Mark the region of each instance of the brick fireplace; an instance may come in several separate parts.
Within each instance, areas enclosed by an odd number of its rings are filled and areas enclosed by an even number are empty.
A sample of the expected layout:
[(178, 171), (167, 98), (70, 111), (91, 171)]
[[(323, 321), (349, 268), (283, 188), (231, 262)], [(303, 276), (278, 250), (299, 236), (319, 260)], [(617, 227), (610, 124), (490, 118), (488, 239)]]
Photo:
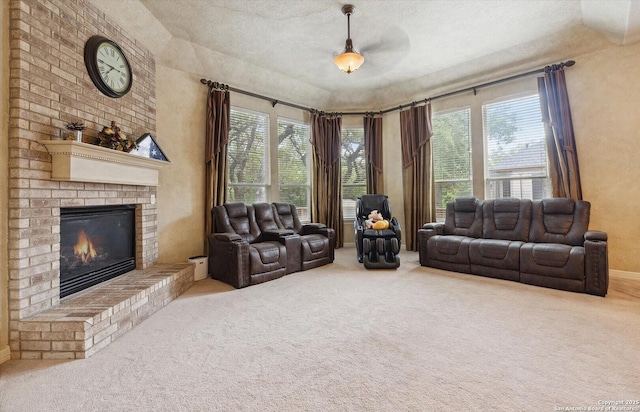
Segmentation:
[[(157, 190), (155, 185), (138, 181), (138, 169), (130, 164), (129, 158), (114, 160), (101, 154), (88, 156), (109, 166), (103, 169), (84, 164), (79, 177), (61, 178), (55, 173), (52, 152), (44, 143), (58, 139), (69, 122), (85, 123), (85, 141), (91, 141), (102, 127), (116, 121), (124, 133), (135, 137), (147, 133), (155, 133), (156, 119), (155, 94), (155, 61), (152, 54), (97, 8), (82, 0), (12, 0), (10, 4), (10, 48), (9, 183), (9, 344), (12, 358), (81, 358), (89, 356), (177, 295), (188, 286), (190, 266), (180, 265), (158, 265)], [(108, 282), (112, 289), (97, 286), (83, 294), (83, 299), (60, 298), (60, 209), (106, 205), (131, 205), (135, 208), (136, 270)], [(110, 98), (100, 93), (93, 84), (84, 65), (83, 53), (85, 42), (96, 33), (118, 42), (126, 52), (134, 73), (134, 81), (130, 93), (119, 99)], [(89, 144), (77, 143), (70, 150), (84, 150), (85, 146), (115, 152)], [(74, 157), (85, 163), (87, 155), (80, 154)], [(99, 300), (109, 304), (95, 304)], [(97, 300), (96, 293), (104, 295)]]

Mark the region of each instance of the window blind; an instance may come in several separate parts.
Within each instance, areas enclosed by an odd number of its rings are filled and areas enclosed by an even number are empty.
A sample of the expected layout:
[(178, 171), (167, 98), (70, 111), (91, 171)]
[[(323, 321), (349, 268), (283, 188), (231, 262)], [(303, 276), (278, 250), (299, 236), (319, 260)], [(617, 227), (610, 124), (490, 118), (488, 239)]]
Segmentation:
[(366, 193), (366, 164), (364, 144), (364, 127), (357, 128), (343, 128), (342, 133), (342, 152), (341, 156), (342, 178), (342, 193), (343, 219), (351, 219), (355, 218), (355, 203), (358, 197)]
[(549, 187), (547, 175), (547, 161), (544, 130), (538, 94), (529, 96), (483, 105), (483, 126), (486, 151), (485, 170), (486, 183), (486, 198), (513, 197), (535, 199), (549, 196)]
[(472, 194), (472, 172), (471, 139), (470, 108), (464, 108), (433, 114), (433, 133), (432, 142), (434, 179), (435, 183), (436, 217), (437, 221), (444, 221), (446, 203), (460, 196), (467, 196)]
[(300, 122), (278, 117), (278, 169), (279, 191), (279, 201), (294, 204), (302, 221), (309, 221), (309, 211), (310, 185), (309, 180), (309, 151), (310, 125)]
[(231, 122), (227, 158), (229, 190), (228, 201), (242, 201), (248, 203), (252, 203), (260, 201), (266, 201), (266, 191), (268, 176), (268, 164), (267, 147), (269, 134), (268, 129), (269, 118), (267, 114), (232, 107), (230, 115)]

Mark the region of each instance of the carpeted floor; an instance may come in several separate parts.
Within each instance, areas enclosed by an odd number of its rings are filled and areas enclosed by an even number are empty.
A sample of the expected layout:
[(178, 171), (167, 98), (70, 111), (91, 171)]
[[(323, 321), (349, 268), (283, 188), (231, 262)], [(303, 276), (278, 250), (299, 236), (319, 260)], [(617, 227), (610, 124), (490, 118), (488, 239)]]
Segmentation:
[(419, 267), (416, 253), (403, 251), (399, 270), (368, 271), (356, 262), (354, 248), (338, 249), (336, 263), (237, 291), (210, 278), (198, 282), (181, 297), (89, 359), (73, 361), (10, 361), (0, 366), (0, 411), (16, 412), (25, 411), (553, 411), (604, 406), (606, 401), (640, 400), (640, 302), (611, 294), (604, 298)]

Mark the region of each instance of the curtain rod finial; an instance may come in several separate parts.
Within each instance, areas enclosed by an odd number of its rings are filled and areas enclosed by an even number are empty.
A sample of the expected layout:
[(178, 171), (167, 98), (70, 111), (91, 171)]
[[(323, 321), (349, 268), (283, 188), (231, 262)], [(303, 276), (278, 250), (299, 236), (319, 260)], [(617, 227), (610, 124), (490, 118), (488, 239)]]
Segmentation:
[(207, 80), (203, 78), (204, 79), (200, 79), (200, 82), (203, 84), (207, 84), (208, 82)]
[(575, 61), (574, 60), (570, 60), (566, 62), (565, 65), (565, 66), (570, 67), (574, 65), (575, 65)]

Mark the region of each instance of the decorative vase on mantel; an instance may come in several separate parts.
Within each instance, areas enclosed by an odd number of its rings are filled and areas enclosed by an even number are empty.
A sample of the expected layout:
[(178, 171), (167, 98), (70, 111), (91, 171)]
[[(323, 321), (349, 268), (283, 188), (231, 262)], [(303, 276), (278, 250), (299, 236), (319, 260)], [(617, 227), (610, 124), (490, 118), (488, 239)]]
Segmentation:
[(83, 141), (83, 130), (86, 128), (83, 123), (66, 123), (66, 127), (68, 131), (65, 133), (64, 140), (71, 140), (81, 142)]

